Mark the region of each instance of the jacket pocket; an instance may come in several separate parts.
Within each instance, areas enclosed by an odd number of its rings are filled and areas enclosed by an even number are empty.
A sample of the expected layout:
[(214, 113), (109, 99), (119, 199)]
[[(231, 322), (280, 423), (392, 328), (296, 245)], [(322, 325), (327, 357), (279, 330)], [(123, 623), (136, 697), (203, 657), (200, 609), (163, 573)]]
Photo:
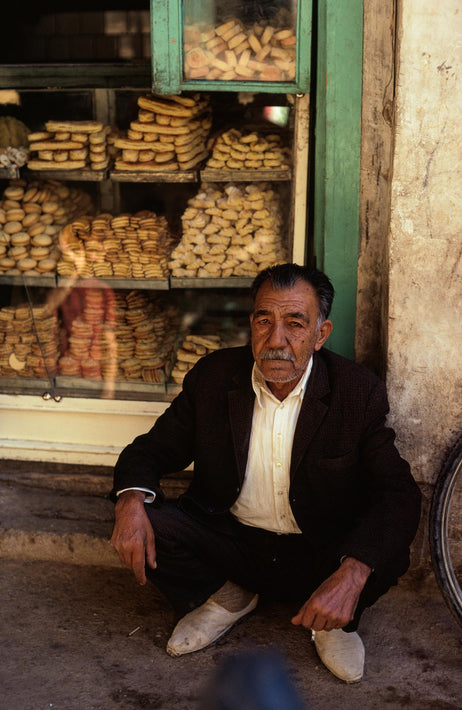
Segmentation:
[(340, 471), (352, 468), (357, 462), (357, 457), (355, 452), (351, 451), (341, 456), (335, 457), (323, 458), (319, 460), (318, 465), (320, 469), (331, 471)]

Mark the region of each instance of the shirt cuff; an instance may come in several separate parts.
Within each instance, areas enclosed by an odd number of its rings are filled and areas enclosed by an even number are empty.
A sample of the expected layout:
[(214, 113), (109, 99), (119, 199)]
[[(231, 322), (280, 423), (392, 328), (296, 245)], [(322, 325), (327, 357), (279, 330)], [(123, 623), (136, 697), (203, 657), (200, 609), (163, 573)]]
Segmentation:
[(144, 498), (144, 503), (153, 503), (156, 497), (156, 493), (153, 491), (149, 489), (138, 487), (130, 487), (128, 488), (122, 489), (116, 492), (117, 497), (124, 492), (130, 490), (136, 490), (141, 491), (146, 493), (145, 500)]

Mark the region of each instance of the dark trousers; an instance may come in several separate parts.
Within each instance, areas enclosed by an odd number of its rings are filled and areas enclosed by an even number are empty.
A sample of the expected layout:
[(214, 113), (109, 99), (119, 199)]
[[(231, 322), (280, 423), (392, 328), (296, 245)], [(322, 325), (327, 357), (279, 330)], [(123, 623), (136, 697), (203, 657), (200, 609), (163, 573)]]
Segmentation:
[[(145, 508), (154, 530), (156, 540), (157, 570), (146, 569), (147, 576), (168, 599), (180, 616), (202, 604), (228, 580), (249, 590), (271, 599), (288, 602), (301, 606), (319, 585), (338, 568), (340, 561), (337, 550), (325, 550), (322, 555), (315, 555), (302, 534), (282, 535), (240, 524), (230, 514), (198, 520), (170, 503), (158, 508), (148, 504)], [(360, 597), (354, 619), (344, 630), (349, 631), (356, 630), (361, 615), (365, 608), (370, 606), (398, 580), (394, 579), (380, 580), (372, 573)]]

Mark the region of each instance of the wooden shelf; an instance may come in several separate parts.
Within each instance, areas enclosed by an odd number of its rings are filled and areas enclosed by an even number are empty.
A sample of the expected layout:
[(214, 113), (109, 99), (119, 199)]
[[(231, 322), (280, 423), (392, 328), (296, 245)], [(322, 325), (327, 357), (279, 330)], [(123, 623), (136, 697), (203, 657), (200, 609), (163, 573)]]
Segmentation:
[(198, 278), (176, 277), (170, 277), (170, 289), (183, 289), (196, 288), (200, 289), (235, 288), (247, 288), (253, 283), (253, 277), (237, 277), (219, 278), (200, 277)]
[[(93, 380), (90, 378), (82, 378), (59, 375), (55, 377), (56, 389), (59, 389), (61, 394), (72, 392), (81, 394), (84, 391), (103, 391), (107, 386), (107, 382), (103, 380)], [(157, 384), (134, 380), (135, 381), (118, 381), (114, 382), (114, 394), (131, 392), (139, 394), (157, 395), (165, 395), (167, 391), (165, 383)]]
[(29, 170), (26, 165), (21, 171), (25, 178), (44, 179), (67, 181), (96, 182), (101, 182), (107, 179), (107, 170), (102, 170), (98, 171), (90, 169), (70, 170), (56, 168), (48, 170), (49, 169), (37, 170)]
[(202, 182), (247, 182), (266, 181), (270, 182), (283, 181), (289, 181), (293, 178), (290, 169), (277, 170), (273, 169), (259, 170), (231, 170), (206, 168), (200, 171), (200, 177)]
[(193, 183), (198, 182), (198, 175), (197, 171), (148, 171), (144, 172), (140, 171), (119, 171), (115, 170), (110, 172), (109, 177), (115, 182), (151, 183)]
[(13, 64), (0, 66), (0, 83), (3, 89), (12, 88), (18, 90), (51, 91), (62, 89), (79, 89), (83, 90), (94, 89), (139, 89), (148, 90), (152, 83), (151, 70), (151, 64), (149, 60), (145, 62), (111, 63), (81, 63), (65, 64), (61, 63), (39, 64)]
[[(98, 281), (114, 289), (124, 290), (128, 289), (153, 290), (169, 290), (169, 278), (150, 279), (132, 278), (122, 279), (116, 278), (88, 277), (88, 279), (81, 279), (76, 280), (58, 275), (57, 280), (57, 286), (64, 287), (98, 288)], [(96, 282), (94, 283), (85, 285), (85, 280), (90, 280)]]
[(36, 287), (44, 287), (53, 288), (57, 285), (56, 274), (44, 275), (31, 275), (27, 276), (25, 272), (24, 275), (20, 274), (0, 274), (0, 285), (4, 284), (7, 285), (14, 285)]

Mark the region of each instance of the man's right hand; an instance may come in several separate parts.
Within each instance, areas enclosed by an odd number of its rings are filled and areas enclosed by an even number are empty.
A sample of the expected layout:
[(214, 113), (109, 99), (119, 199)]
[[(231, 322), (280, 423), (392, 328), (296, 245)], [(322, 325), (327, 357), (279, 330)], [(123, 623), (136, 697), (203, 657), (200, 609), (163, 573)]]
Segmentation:
[(133, 571), (136, 578), (140, 585), (146, 584), (145, 564), (149, 565), (152, 569), (156, 568), (155, 536), (151, 524), (144, 508), (145, 493), (137, 490), (130, 490), (122, 493), (119, 497), (115, 506), (115, 523), (111, 540), (111, 544), (118, 554), (122, 562)]

